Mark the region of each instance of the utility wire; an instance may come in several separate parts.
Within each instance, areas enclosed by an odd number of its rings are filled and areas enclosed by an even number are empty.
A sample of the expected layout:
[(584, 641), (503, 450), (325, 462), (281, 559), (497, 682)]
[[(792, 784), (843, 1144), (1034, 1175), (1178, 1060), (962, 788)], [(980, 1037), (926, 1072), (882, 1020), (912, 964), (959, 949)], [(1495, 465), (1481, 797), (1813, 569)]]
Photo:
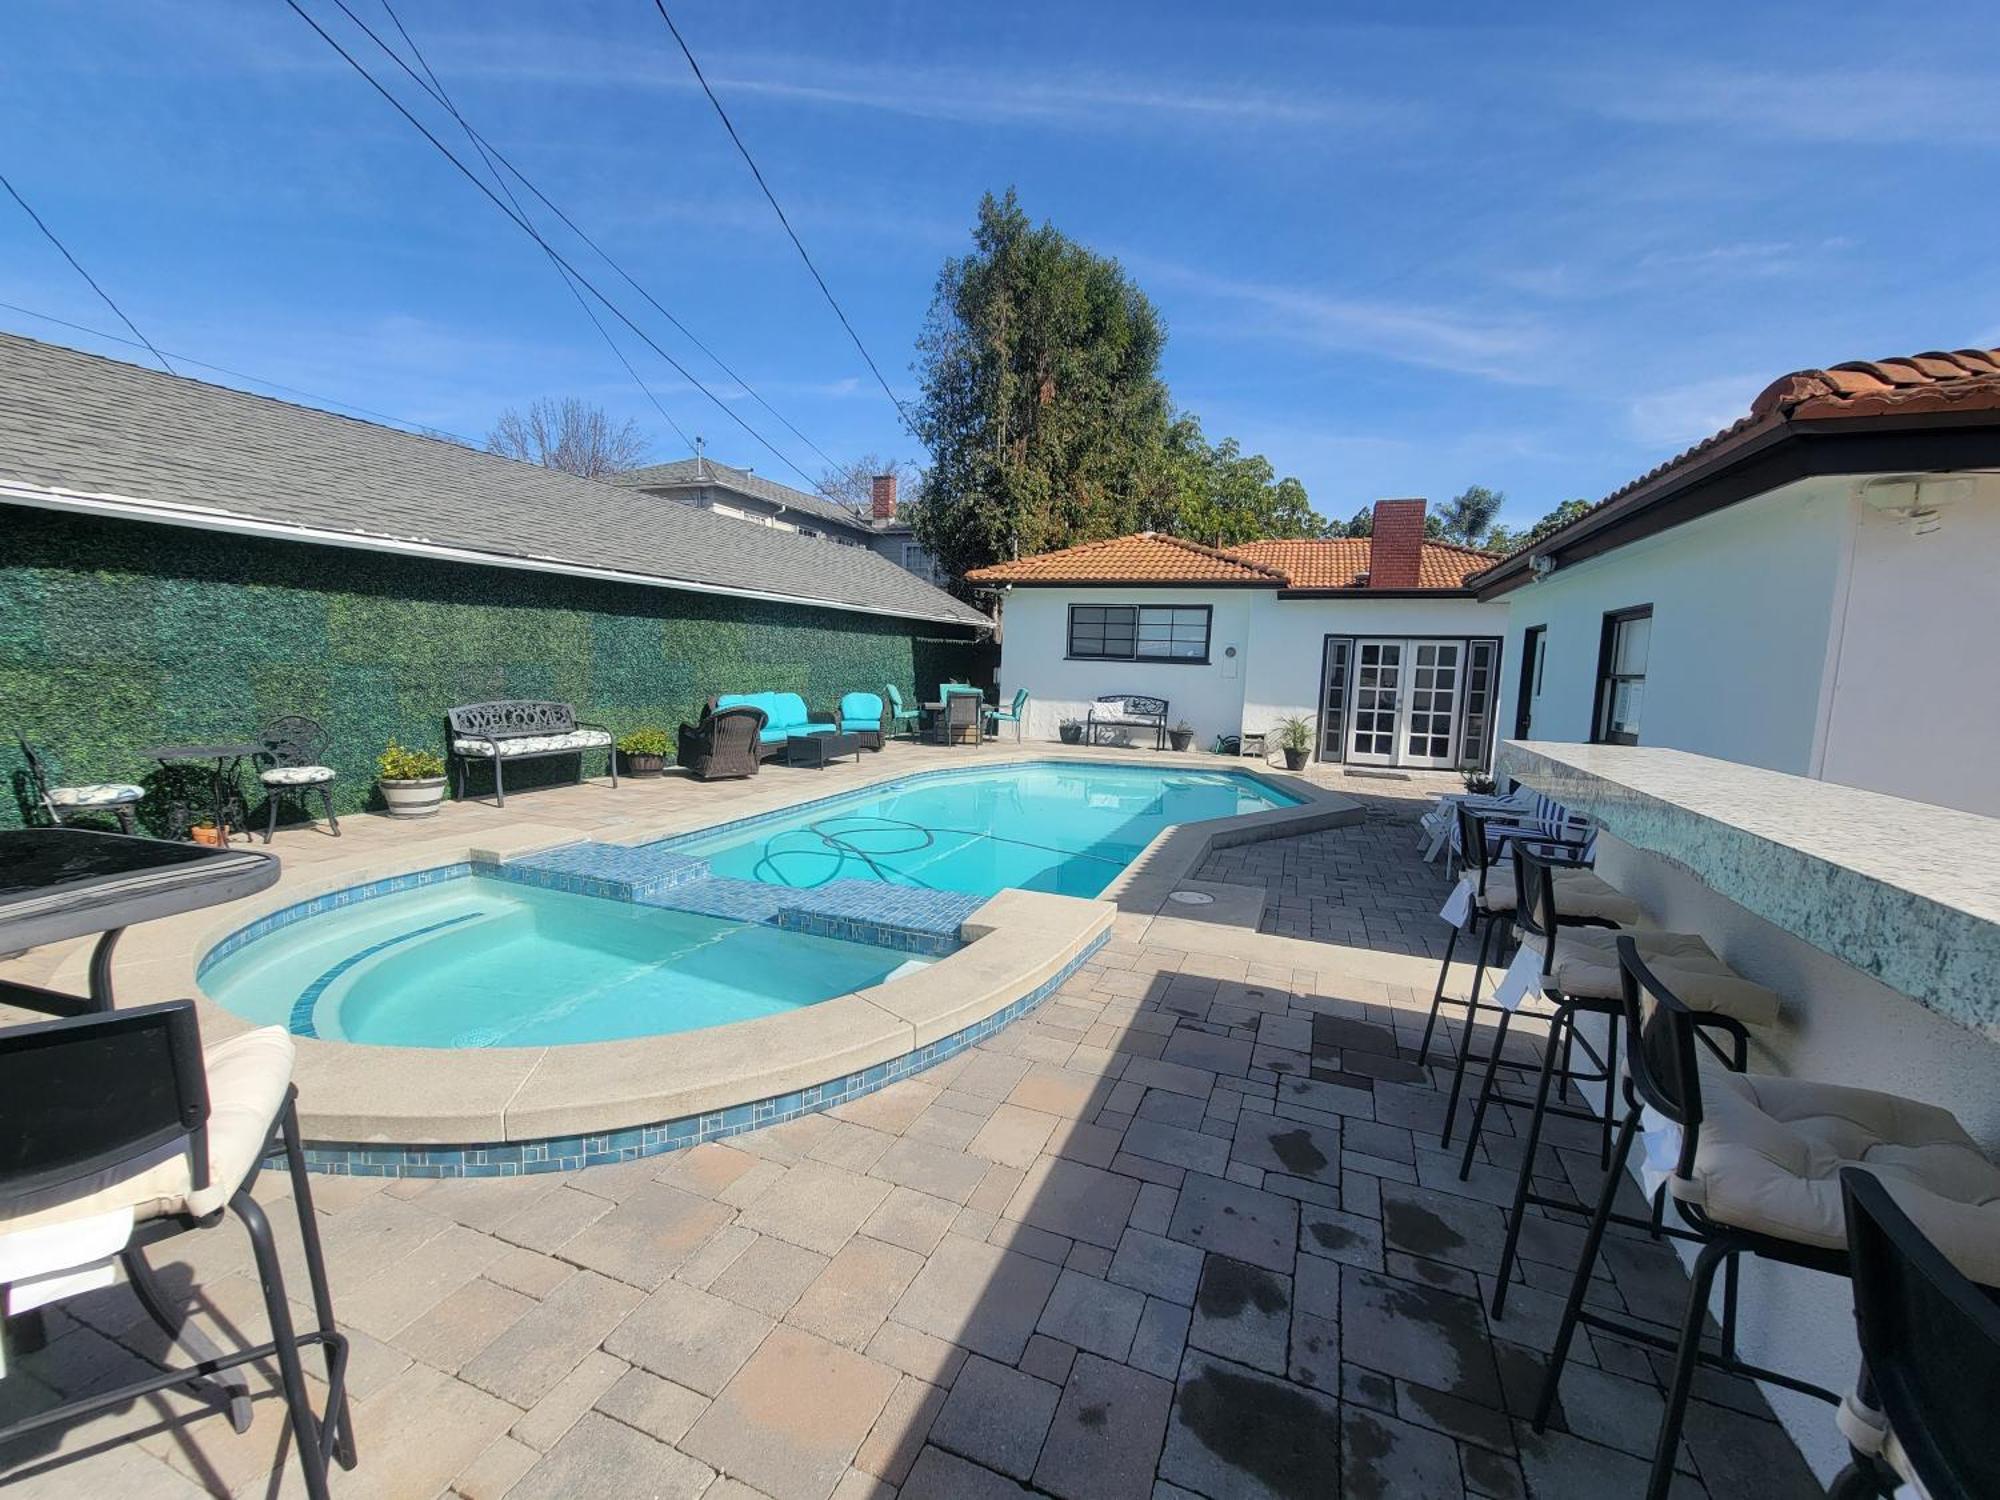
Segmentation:
[[(429, 80), (428, 84), (409, 69), (408, 64), (354, 14), (344, 0), (334, 0), (344, 14), (442, 105), (457, 121), (482, 158), (492, 178), (521, 218), (526, 219), (526, 211), (496, 166), (486, 146), (445, 91), (443, 85), (387, 0), (381, 0), (383, 9)], [(695, 445), (653, 392), (609, 333), (560, 263), (544, 248), (563, 285), (652, 406), (692, 453)]]
[(823, 295), (905, 425), (915, 436), (915, 429), (902, 402), (898, 399), (801, 241), (716, 94), (710, 86), (691, 50), (661, 0), (654, 0), (655, 6), (687, 61), (696, 79), (715, 111)]
[(177, 374), (169, 362), (81, 264), (4, 175), (0, 173), (0, 184), (46, 239), (54, 246), (67, 262), (161, 365), (170, 374)]
[(498, 195), (302, 7), (298, 0), (286, 0), (288, 7), (301, 17), (326, 43), (500, 211), (526, 233), (600, 303), (746, 433), (811, 486), (817, 482), (724, 402), (564, 257), (546, 242), (533, 225), (515, 213)]
[[(171, 356), (183, 365), (214, 372), (303, 399), (323, 408), (339, 408), (418, 435), (477, 449), (482, 445), (462, 435), (270, 380), (245, 372), (207, 362), (176, 351)], [(139, 340), (125, 337), (9, 302), (0, 301), (0, 309), (118, 344), (134, 347), (148, 347)]]
[[(484, 155), (495, 161), (664, 318), (673, 327), (760, 406), (834, 470), (842, 466), (771, 403), (663, 304), (512, 162), (498, 146), (474, 129), (454, 107), (452, 111)], [(382, 6), (434, 82), (436, 75), (385, 0)], [(403, 60), (370, 32), (371, 37), (421, 86), (425, 86)], [(430, 90), (448, 108), (452, 108), (438, 90)], [(356, 18), (355, 24), (366, 33), (369, 29)], [(340, 6), (353, 19), (345, 4)]]

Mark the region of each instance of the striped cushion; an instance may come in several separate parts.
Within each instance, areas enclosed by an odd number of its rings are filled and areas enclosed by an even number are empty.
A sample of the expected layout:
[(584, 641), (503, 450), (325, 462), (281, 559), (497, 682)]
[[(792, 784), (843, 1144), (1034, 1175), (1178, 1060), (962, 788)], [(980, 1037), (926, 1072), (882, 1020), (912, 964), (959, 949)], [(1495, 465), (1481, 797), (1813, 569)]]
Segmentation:
[[(599, 730), (576, 730), (567, 733), (503, 738), (497, 741), (499, 755), (504, 758), (569, 750), (608, 747), (612, 738), (608, 732)], [(493, 746), (485, 740), (462, 738), (453, 742), (454, 752), (463, 755), (491, 757)]]

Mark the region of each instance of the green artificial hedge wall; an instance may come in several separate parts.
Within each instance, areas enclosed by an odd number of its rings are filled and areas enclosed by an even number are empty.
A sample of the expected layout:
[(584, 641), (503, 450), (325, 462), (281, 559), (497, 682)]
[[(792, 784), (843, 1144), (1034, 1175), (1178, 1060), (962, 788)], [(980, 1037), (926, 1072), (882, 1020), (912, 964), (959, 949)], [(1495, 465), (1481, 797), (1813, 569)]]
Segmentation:
[[(262, 723), (291, 712), (316, 718), (330, 730), (339, 811), (376, 805), (373, 759), (388, 740), (443, 751), (445, 713), (452, 705), (504, 698), (557, 699), (619, 733), (653, 725), (674, 733), (713, 692), (795, 690), (816, 710), (830, 709), (841, 693), (896, 684), (905, 695), (930, 694), (945, 679), (991, 683), (995, 648), (949, 625), (349, 550), (8, 507), (0, 510), (0, 785), (0, 824), (38, 821), (16, 735), (37, 746), (61, 782), (134, 781), (150, 788), (141, 821), (164, 833), (170, 787), (141, 750), (172, 741), (251, 738)], [(575, 761), (556, 757), (508, 767), (509, 792), (574, 777)], [(244, 777), (253, 819), (262, 815), (253, 777)], [(491, 784), (475, 771), (474, 795)]]

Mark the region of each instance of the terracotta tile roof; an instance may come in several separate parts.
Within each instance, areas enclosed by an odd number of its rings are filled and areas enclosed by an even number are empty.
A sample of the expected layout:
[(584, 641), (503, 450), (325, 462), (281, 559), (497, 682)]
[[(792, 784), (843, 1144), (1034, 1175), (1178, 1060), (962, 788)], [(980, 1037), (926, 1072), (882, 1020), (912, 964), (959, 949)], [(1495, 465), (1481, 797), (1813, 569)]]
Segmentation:
[[(1217, 549), (1158, 533), (1146, 532), (1085, 544), (968, 572), (967, 581), (983, 584), (1232, 584), (1304, 589), (1364, 588), (1371, 550), (1370, 539), (1358, 538), (1255, 542)], [(1445, 589), (1460, 588), (1465, 577), (1493, 564), (1494, 556), (1447, 544), (1424, 543), (1419, 587)]]
[(1840, 364), (1829, 368), (1795, 371), (1772, 382), (1752, 401), (1750, 413), (1612, 492), (1559, 531), (1509, 555), (1509, 560), (1529, 551), (1545, 551), (1560, 538), (1605, 509), (1723, 447), (1775, 427), (1840, 419), (2000, 410), (2000, 349), (1963, 349)]
[[(1363, 588), (1370, 565), (1371, 541), (1366, 538), (1341, 538), (1337, 539), (1265, 541), (1241, 544), (1228, 549), (1229, 554), (1273, 567), (1285, 575), (1291, 589)], [(1465, 578), (1493, 564), (1497, 555), (1445, 543), (1426, 541), (1421, 548), (1418, 588), (1453, 589), (1462, 587)]]

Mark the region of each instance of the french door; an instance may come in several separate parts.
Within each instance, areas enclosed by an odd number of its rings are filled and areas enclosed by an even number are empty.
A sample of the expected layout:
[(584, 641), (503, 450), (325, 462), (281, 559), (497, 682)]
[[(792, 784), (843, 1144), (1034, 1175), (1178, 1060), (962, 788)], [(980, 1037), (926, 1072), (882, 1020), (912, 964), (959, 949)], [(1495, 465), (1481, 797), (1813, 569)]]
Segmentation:
[(1482, 764), (1490, 734), (1491, 696), (1498, 660), (1498, 642), (1484, 638), (1328, 638), (1325, 646), (1320, 758), (1353, 764), (1438, 769)]

